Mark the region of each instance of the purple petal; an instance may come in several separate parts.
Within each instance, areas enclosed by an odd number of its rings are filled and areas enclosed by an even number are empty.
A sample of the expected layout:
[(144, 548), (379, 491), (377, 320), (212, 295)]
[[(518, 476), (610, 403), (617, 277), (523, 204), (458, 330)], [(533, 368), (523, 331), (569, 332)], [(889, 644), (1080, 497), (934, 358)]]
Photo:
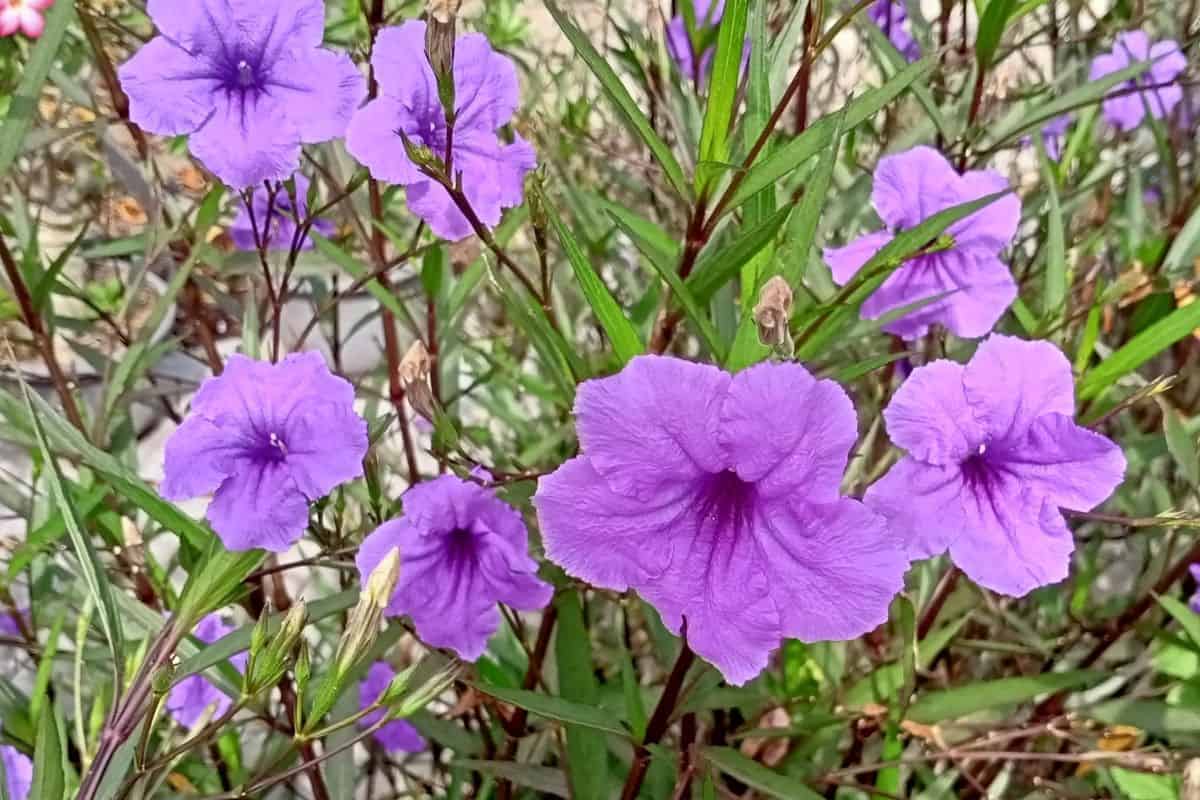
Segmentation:
[(1127, 65), (1134, 62), (1147, 60), (1150, 56), (1150, 42), (1148, 34), (1140, 30), (1122, 32), (1115, 37), (1114, 53), (1121, 53), (1125, 55)]
[(347, 55), (322, 49), (290, 53), (275, 69), (284, 76), (268, 80), (269, 91), (284, 106), (290, 110), (304, 110), (288, 114), (302, 141), (310, 143), (327, 141), (345, 135), (352, 116), (366, 97), (366, 83), (358, 68)]
[(734, 377), (721, 410), (718, 440), (729, 455), (729, 463), (743, 481), (753, 482), (759, 496), (768, 498), (799, 491), (812, 503), (831, 502), (837, 498), (848, 455), (857, 438), (857, 421), (850, 398), (836, 383), (826, 380), (818, 381), (800, 365), (793, 363), (761, 363), (740, 372)]
[(958, 537), (965, 534), (961, 495), (965, 489), (959, 465), (930, 465), (905, 456), (866, 491), (863, 499), (867, 506), (887, 519), (889, 529), (907, 553), (908, 558), (915, 560), (940, 555)]
[(219, 100), (212, 116), (191, 138), (190, 145), (193, 155), (226, 184), (235, 189), (249, 187), (267, 180), (283, 180), (297, 168), (301, 148), (299, 134), (291, 122), (288, 110), (280, 101), (264, 94), (256, 98), (246, 95)]
[(1106, 437), (1076, 425), (1070, 417), (1059, 414), (1045, 414), (1031, 424), (1021, 442), (1011, 442), (998, 449), (996, 458), (1002, 460), (1003, 466), (1018, 477), (1026, 489), (1060, 507), (1081, 511), (1090, 510), (1105, 501), (1123, 480), (1126, 463), (1121, 449)]
[(406, 195), (407, 205), (412, 213), (426, 222), (432, 232), (437, 236), (448, 241), (457, 241), (472, 235), (474, 229), (446, 190), (431, 179), (422, 179), (408, 185)]
[(214, 111), (219, 83), (202, 61), (165, 37), (160, 36), (153, 39), (117, 69), (120, 83), (128, 98), (130, 119), (145, 130), (164, 135), (175, 135), (191, 133), (201, 127)]
[(867, 261), (892, 240), (893, 236), (885, 230), (861, 236), (840, 248), (826, 248), (822, 256), (831, 269), (834, 279), (840, 286), (849, 283)]
[(401, 718), (387, 723), (375, 733), (374, 737), (386, 751), (391, 753), (400, 752), (415, 753), (424, 751), (427, 746), (425, 740), (411, 723)]
[(373, 177), (393, 184), (408, 185), (428, 180), (408, 158), (398, 131), (402, 131), (413, 140), (417, 138), (422, 120), (402, 103), (386, 95), (369, 102), (353, 116), (346, 133), (346, 146), (349, 153), (369, 169)]
[(207, 516), (214, 530), (228, 549), (237, 551), (258, 548), (274, 552), (284, 552), (301, 537), (308, 524), (308, 500), (298, 489), (283, 462), (255, 461), (243, 458), (237, 466), (234, 475), (221, 484), (208, 508)]
[(887, 621), (890, 602), (903, 587), (903, 577), (910, 563), (896, 538), (882, 518), (857, 501), (841, 498), (827, 504), (816, 505), (788, 500), (770, 505), (763, 513), (763, 527), (756, 538), (764, 554), (772, 596), (782, 616), (782, 635), (807, 641), (846, 640), (861, 636)]
[(467, 129), (455, 132), (455, 171), (463, 174), (463, 189), (476, 215), (490, 228), (500, 223), (502, 209), (519, 205), (524, 200), (524, 176), (537, 167), (536, 153), (528, 142), (517, 135), (511, 144), (505, 145), (498, 142), (494, 134), (488, 131)]
[(211, 709), (210, 720), (219, 716), (227, 711), (231, 704), (231, 699), (200, 674), (185, 677), (171, 688), (167, 696), (166, 705), (167, 710), (180, 726), (190, 729), (198, 724), (207, 710)]
[(967, 400), (977, 417), (997, 442), (1021, 442), (1036, 418), (1045, 414), (1074, 415), (1074, 382), (1070, 364), (1058, 348), (1046, 341), (1026, 341), (1012, 337), (994, 334), (983, 341), (966, 367), (963, 380)]
[(15, 748), (7, 745), (0, 745), (0, 757), (3, 761), (7, 792), (9, 800), (28, 800), (31, 791), (33, 779), (33, 763), (30, 758)]
[(383, 94), (411, 109), (419, 109), (439, 104), (435, 77), (425, 52), (426, 23), (418, 20), (409, 20), (398, 26), (387, 27), (380, 31), (372, 52), (371, 62)]
[[(403, 557), (409, 557), (409, 546), (419, 543), (419, 531), (413, 527), (407, 519), (403, 518), (386, 522), (366, 537), (361, 544), (355, 558), (361, 580), (364, 584), (375, 569), (393, 550), (400, 549)], [(394, 591), (391, 599), (384, 612), (390, 616), (402, 616), (404, 611), (397, 601), (397, 592)]]
[(578, 389), (575, 406), (579, 439), (590, 466), (601, 475), (612, 490), (647, 503), (662, 505), (687, 487), (688, 481), (726, 468), (726, 456), (718, 440), (722, 409), (731, 379), (728, 374), (714, 367), (662, 356), (638, 356), (616, 376), (584, 382)]
[(896, 392), (883, 413), (889, 437), (896, 446), (907, 451), (911, 457), (926, 463), (938, 465), (959, 463), (973, 453), (986, 436), (985, 430), (975, 419), (964, 392), (963, 383), (964, 366), (947, 360), (937, 360), (915, 370)]
[[(1019, 198), (1010, 192), (952, 226), (950, 232), (959, 246), (969, 246), (985, 248), (992, 253), (997, 253), (1011, 244), (1020, 223), (1021, 205)], [(1011, 188), (1007, 178), (993, 171), (984, 170), (965, 172), (959, 180), (959, 196), (953, 205), (985, 197)]]
[(493, 132), (510, 121), (519, 104), (519, 87), (515, 65), (508, 57), (494, 51), (484, 34), (473, 33), (460, 36), (456, 42), (453, 67), (456, 99), (456, 126), (466, 130), (482, 130)]
[(661, 578), (639, 588), (639, 592), (658, 610), (666, 627), (674, 633), (681, 633), (683, 619), (687, 621), (687, 640), (692, 649), (719, 669), (727, 682), (736, 685), (744, 684), (764, 669), (771, 654), (782, 642), (780, 612), (772, 596), (770, 581), (761, 556), (753, 541), (743, 536), (731, 535), (700, 515), (694, 514), (679, 520), (673, 531), (677, 542), (676, 555), (669, 569)]
[(213, 493), (235, 471), (242, 448), (238, 440), (230, 435), (229, 429), (220, 427), (207, 418), (194, 414), (186, 419), (167, 441), (164, 457), (164, 479), (160, 486), (160, 492), (165, 499), (182, 500)]
[(1005, 595), (1021, 597), (1036, 588), (1064, 580), (1068, 574), (1074, 540), (1059, 511), (1048, 503), (1039, 503), (1027, 494), (1021, 493), (1013, 483), (1005, 482), (988, 493), (964, 494), (966, 531), (971, 533), (953, 539), (949, 547), (952, 560), (976, 583)]
[[(323, 0), (258, 0), (253, 3), (244, 3), (237, 0), (218, 0), (228, 8), (225, 14), (216, 18), (229, 20), (229, 27), (234, 33), (230, 38), (240, 37), (249, 49), (262, 54), (265, 63), (272, 63), (282, 52), (317, 48), (322, 44), (324, 33), (325, 9)], [(206, 0), (211, 4), (215, 0)]]
[(872, 202), (879, 216), (892, 228), (906, 229), (913, 227), (937, 211), (954, 204), (960, 177), (943, 155), (931, 147), (919, 146), (907, 151), (880, 159), (873, 179)]
[(1177, 42), (1173, 40), (1161, 40), (1153, 44), (1149, 49), (1148, 58), (1153, 61), (1149, 71), (1151, 78), (1149, 82), (1153, 84), (1158, 84), (1170, 82), (1176, 78), (1187, 69), (1187, 60)]
[(672, 559), (672, 531), (678, 519), (687, 514), (692, 497), (684, 492), (668, 492), (645, 501), (614, 492), (586, 456), (567, 461), (550, 475), (540, 478), (533, 502), (537, 511), (547, 558), (562, 567), (567, 573), (600, 587), (621, 591), (661, 575)]
[(341, 484), (364, 475), (362, 461), (369, 447), (367, 422), (355, 412), (351, 403), (328, 401), (310, 403), (307, 409), (288, 416), (281, 436), (289, 443), (286, 462), (288, 470), (297, 488), (311, 500), (319, 499)]

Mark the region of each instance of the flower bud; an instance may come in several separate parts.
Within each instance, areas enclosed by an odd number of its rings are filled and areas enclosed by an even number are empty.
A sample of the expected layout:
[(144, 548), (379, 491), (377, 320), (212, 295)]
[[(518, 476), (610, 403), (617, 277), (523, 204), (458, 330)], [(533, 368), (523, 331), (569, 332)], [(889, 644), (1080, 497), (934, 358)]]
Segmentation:
[(453, 74), (456, 32), (456, 15), (462, 0), (430, 0), (427, 6), (428, 14), (425, 44), (427, 58), (433, 70), (437, 84), (439, 98), (448, 121), (453, 121), (455, 113), (455, 88)]
[(774, 348), (780, 348), (789, 341), (789, 328), (793, 299), (792, 291), (785, 279), (780, 276), (773, 276), (762, 288), (758, 301), (753, 310), (753, 317), (758, 329), (759, 340), (765, 345)]
[(372, 601), (376, 605), (382, 610), (388, 606), (394, 593), (400, 574), (400, 548), (393, 548), (371, 573), (368, 579), (366, 590)]
[[(460, 662), (452, 661), (409, 695), (403, 698), (395, 708), (395, 716), (401, 718), (408, 717), (422, 710), (445, 691), (457, 678), (461, 669)], [(386, 696), (391, 699), (392, 686), (389, 686)]]
[(156, 695), (164, 695), (168, 693), (174, 681), (177, 668), (179, 663), (177, 657), (173, 657), (153, 672), (151, 679), (151, 686), (152, 692)]

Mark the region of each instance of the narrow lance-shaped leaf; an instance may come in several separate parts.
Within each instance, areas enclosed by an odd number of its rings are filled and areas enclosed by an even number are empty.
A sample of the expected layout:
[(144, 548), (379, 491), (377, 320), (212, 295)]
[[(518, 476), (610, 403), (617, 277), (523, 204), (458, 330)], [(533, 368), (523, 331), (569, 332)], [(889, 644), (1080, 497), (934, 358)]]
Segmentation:
[(719, 30), (717, 47), (700, 141), (700, 159), (696, 177), (697, 188), (701, 195), (705, 193), (710, 183), (724, 168), (714, 166), (727, 164), (730, 155), (729, 134), (741, 78), (741, 67), (747, 24), (748, 0), (727, 0)]
[(691, 193), (681, 167), (668, 146), (658, 135), (605, 57), (598, 52), (583, 32), (575, 25), (554, 0), (544, 0), (547, 9), (576, 51), (599, 81), (605, 93), (611, 101), (630, 130), (642, 140), (650, 150), (671, 184), (682, 197), (689, 198)]

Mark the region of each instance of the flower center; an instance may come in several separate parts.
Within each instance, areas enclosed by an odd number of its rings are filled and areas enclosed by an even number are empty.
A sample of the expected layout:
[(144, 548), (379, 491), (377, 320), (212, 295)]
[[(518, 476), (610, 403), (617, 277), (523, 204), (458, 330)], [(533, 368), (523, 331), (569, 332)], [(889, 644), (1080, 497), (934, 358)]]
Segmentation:
[(464, 528), (454, 528), (446, 535), (445, 544), (447, 554), (452, 563), (472, 560), (475, 552), (476, 534), (471, 530)]
[(247, 61), (243, 59), (237, 63), (237, 84), (243, 89), (252, 87), (256, 85), (256, 79), (253, 69)]
[(275, 432), (270, 432), (268, 439), (268, 452), (277, 460), (282, 460), (288, 456), (288, 450), (286, 444)]
[(696, 502), (702, 524), (701, 533), (711, 536), (731, 535), (736, 538), (744, 531), (749, 529), (753, 519), (757, 491), (754, 484), (741, 479), (734, 470), (728, 469), (705, 478)]

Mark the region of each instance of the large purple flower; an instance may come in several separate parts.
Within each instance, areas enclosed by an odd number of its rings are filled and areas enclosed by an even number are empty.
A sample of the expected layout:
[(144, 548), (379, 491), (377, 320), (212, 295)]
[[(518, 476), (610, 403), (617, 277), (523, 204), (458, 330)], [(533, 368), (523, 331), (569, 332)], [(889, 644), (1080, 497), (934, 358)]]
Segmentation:
[[(170, 689), (166, 702), (166, 709), (182, 727), (191, 729), (211, 710), (210, 719), (214, 719), (229, 710), (231, 699), (200, 673), (184, 677)], [(215, 642), (233, 631), (234, 627), (225, 623), (218, 614), (213, 613), (204, 617), (191, 633), (195, 638), (207, 644)], [(247, 652), (240, 652), (229, 659), (239, 671), (244, 671), (248, 656)]]
[[(426, 748), (425, 740), (411, 723), (402, 719), (396, 719), (385, 724), (372, 735), (387, 752), (420, 752)], [(376, 701), (388, 687), (396, 674), (387, 662), (380, 661), (372, 664), (360, 685), (360, 708), (365, 709)], [(380, 708), (362, 717), (358, 723), (361, 728), (371, 727), (384, 717), (385, 710)]]
[(362, 475), (362, 460), (368, 450), (367, 423), (354, 411), (354, 390), (348, 382), (331, 374), (318, 352), (293, 353), (276, 365), (231, 355), (221, 376), (207, 379), (192, 401), (192, 412), (165, 445), (165, 478), (159, 490), (169, 500), (185, 499), (215, 492), (206, 514), (214, 529), (229, 550), (257, 548), (284, 551), (302, 535), (308, 520), (308, 505), (340, 484)]
[(129, 97), (131, 119), (148, 131), (165, 135), (190, 134), (191, 153), (226, 184), (239, 189), (265, 180), (286, 178), (297, 167), (302, 143), (322, 142), (343, 135), (352, 114), (365, 97), (365, 80), (348, 56), (320, 48), (324, 31), (324, 3), (320, 0), (187, 0), (148, 0), (147, 11), (160, 32), (119, 69), (120, 84)]
[[(1115, 127), (1123, 131), (1131, 131), (1141, 124), (1148, 109), (1152, 118), (1163, 119), (1183, 99), (1183, 90), (1176, 79), (1187, 69), (1187, 59), (1174, 40), (1164, 40), (1152, 43), (1144, 31), (1134, 30), (1117, 35), (1113, 51), (1098, 56), (1092, 61), (1089, 79), (1093, 81), (1142, 61), (1153, 61), (1149, 69), (1134, 80), (1129, 80), (1114, 86), (1103, 102), (1102, 108), (1105, 119)], [(1136, 87), (1147, 87), (1137, 92)]]
[[(425, 146), (443, 160), (447, 159), (448, 130), (432, 67), (425, 54), (425, 22), (412, 21), (381, 31), (371, 59), (382, 94), (354, 115), (347, 133), (347, 148), (377, 179), (406, 186), (409, 209), (426, 222), (434, 233), (447, 240), (463, 239), (474, 231), (447, 191), (422, 173), (408, 158), (400, 133), (415, 144)], [(524, 176), (536, 166), (536, 156), (530, 144), (515, 134), (511, 144), (502, 144), (495, 131), (510, 121), (520, 102), (516, 69), (509, 58), (493, 51), (483, 34), (468, 34), (457, 38), (453, 64), (456, 110), (449, 165), (454, 173), (461, 173), (463, 191), (479, 219), (489, 227), (500, 223), (502, 209), (522, 203)]]
[(643, 356), (633, 359), (620, 374), (580, 385), (575, 407), (582, 454), (540, 480), (535, 500), (548, 557), (574, 576), (616, 591), (633, 588), (658, 609), (666, 625), (678, 634), (685, 620), (690, 647), (718, 667), (728, 681), (741, 684), (756, 676), (785, 637), (808, 641), (848, 639), (867, 632), (887, 619), (889, 602), (900, 589), (908, 561), (880, 518), (859, 502), (839, 495), (839, 486), (857, 431), (854, 409), (844, 391), (832, 381), (819, 381), (798, 364), (763, 363), (732, 376), (715, 367), (667, 357)]
[(23, 753), (15, 748), (7, 745), (0, 745), (0, 760), (2, 760), (5, 774), (7, 795), (10, 800), (27, 800), (32, 786), (33, 774), (33, 764), (31, 759)]
[(493, 491), (448, 474), (414, 486), (403, 495), (404, 517), (386, 522), (364, 540), (356, 560), (364, 584), (374, 568), (397, 546), (401, 554), (401, 577), (386, 612), (392, 616), (410, 615), (419, 636), (430, 645), (452, 649), (464, 659), (475, 660), (484, 652), (489, 638), (499, 627), (498, 601), (521, 610), (539, 610), (549, 602), (553, 588), (536, 577), (537, 564), (528, 554), (526, 525), (517, 511), (496, 497)]
[(1073, 373), (1064, 355), (1050, 343), (993, 335), (984, 341), (966, 366), (940, 359), (914, 371), (883, 412), (889, 437), (908, 453), (865, 493), (865, 503), (886, 516), (914, 559), (937, 555), (948, 549), (953, 562), (980, 585), (1015, 597), (1066, 577), (1074, 542), (1059, 508), (1087, 511), (1104, 501), (1122, 480), (1125, 464), (1121, 450), (1107, 438), (1074, 424)]
[[(905, 261), (863, 304), (862, 317), (873, 320), (893, 311), (925, 301), (922, 306), (884, 325), (883, 330), (910, 340), (924, 335), (931, 324), (940, 323), (960, 337), (979, 337), (988, 333), (1014, 300), (1018, 290), (1008, 267), (997, 256), (1012, 241), (1020, 220), (1020, 200), (1009, 194), (950, 227), (952, 247)], [(894, 231), (912, 228), (937, 212), (1010, 188), (1004, 177), (994, 171), (969, 171), (960, 175), (941, 154), (931, 148), (922, 146), (881, 159), (874, 176), (872, 202), (881, 219)], [(893, 238), (892, 230), (867, 234), (841, 248), (826, 248), (824, 255), (838, 284), (848, 283), (865, 263)]]
[(887, 36), (895, 48), (910, 62), (918, 60), (920, 56), (920, 47), (906, 27), (907, 17), (907, 10), (903, 0), (876, 0), (868, 9), (868, 16)]
[[(265, 244), (267, 250), (290, 250), (299, 225), (308, 215), (307, 200), (310, 184), (308, 178), (298, 173), (294, 177), (296, 206), (294, 210), (288, 192), (282, 184), (277, 184), (272, 193), (261, 187), (254, 187), (251, 201), (252, 219), (250, 211), (243, 205), (229, 230), (229, 234), (238, 250), (257, 251), (256, 234)], [(334, 225), (328, 220), (321, 218), (314, 221), (312, 228), (325, 237), (333, 235)], [(299, 245), (299, 250), (313, 249), (313, 241), (306, 235)], [(271, 217), (268, 225), (268, 211)]]

